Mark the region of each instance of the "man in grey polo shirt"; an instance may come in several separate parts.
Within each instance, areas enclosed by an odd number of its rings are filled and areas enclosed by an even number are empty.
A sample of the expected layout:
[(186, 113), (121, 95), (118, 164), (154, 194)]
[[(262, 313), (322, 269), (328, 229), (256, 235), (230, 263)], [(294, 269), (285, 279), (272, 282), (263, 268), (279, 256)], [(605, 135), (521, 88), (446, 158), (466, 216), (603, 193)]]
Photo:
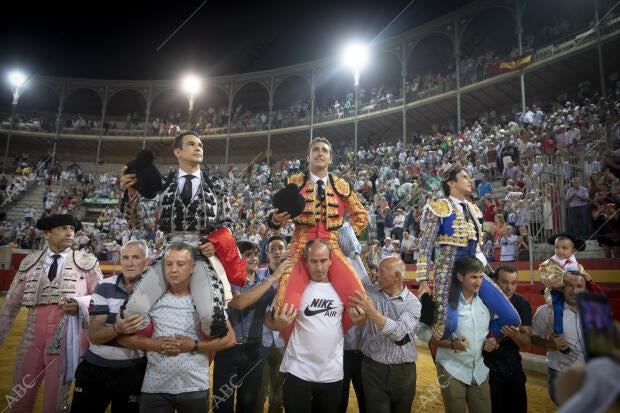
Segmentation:
[(417, 297), (406, 288), (403, 282), (406, 268), (404, 262), (399, 257), (386, 257), (379, 264), (377, 274), (377, 284), (366, 286), (367, 297), (356, 291), (357, 296), (349, 299), (357, 311), (350, 311), (356, 325), (365, 327), (362, 342), (362, 350), (364, 357), (362, 364), (362, 379), (368, 412), (410, 412), (415, 393), (416, 383), (416, 369), (417, 353), (414, 340), (421, 312), (421, 304)]

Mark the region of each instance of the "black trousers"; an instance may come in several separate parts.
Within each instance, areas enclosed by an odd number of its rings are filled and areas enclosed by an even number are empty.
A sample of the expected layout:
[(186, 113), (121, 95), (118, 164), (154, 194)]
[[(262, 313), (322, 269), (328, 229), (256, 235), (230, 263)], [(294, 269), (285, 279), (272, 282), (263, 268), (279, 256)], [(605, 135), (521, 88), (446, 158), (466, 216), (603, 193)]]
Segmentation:
[(366, 405), (362, 379), (362, 365), (363, 353), (359, 350), (344, 350), (343, 364), (344, 370), (344, 375), (342, 385), (342, 395), (339, 409), (339, 413), (346, 413), (349, 400), (350, 384), (352, 381), (359, 409), (359, 413), (366, 413)]
[(489, 373), (489, 381), (493, 413), (527, 413), (527, 397), (525, 384), (526, 380), (525, 374), (521, 370), (520, 374), (507, 375), (500, 373), (491, 370)]
[(342, 391), (342, 380), (336, 382), (322, 383), (309, 382), (301, 379), (291, 374), (286, 374), (283, 387), (283, 399), (285, 412), (290, 413), (337, 413)]
[(139, 364), (130, 367), (120, 368), (101, 367), (82, 360), (76, 369), (74, 390), (71, 408), (72, 413), (104, 413), (111, 402), (111, 413), (137, 413), (139, 409), (138, 401), (146, 367), (146, 359), (142, 359)]

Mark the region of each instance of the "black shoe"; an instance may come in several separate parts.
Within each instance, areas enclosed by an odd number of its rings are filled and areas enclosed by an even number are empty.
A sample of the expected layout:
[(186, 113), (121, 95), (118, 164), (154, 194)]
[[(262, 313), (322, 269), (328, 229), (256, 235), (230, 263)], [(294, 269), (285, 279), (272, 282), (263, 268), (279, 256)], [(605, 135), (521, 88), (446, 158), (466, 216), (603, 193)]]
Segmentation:
[(436, 311), (435, 305), (432, 298), (430, 294), (426, 293), (420, 298), (421, 304), (421, 310), (420, 321), (426, 325), (431, 326), (435, 323)]

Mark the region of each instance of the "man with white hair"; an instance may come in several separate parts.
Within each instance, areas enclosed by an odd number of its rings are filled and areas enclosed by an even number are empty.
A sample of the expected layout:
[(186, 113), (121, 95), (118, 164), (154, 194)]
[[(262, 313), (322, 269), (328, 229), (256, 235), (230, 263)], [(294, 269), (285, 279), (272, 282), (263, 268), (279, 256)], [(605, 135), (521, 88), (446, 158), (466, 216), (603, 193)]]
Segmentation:
[(122, 246), (120, 260), (122, 272), (99, 283), (92, 294), (89, 312), (90, 320), (88, 328), (88, 337), (91, 344), (77, 368), (71, 410), (73, 412), (103, 411), (112, 402), (112, 412), (138, 412), (138, 399), (146, 366), (146, 360), (143, 352), (122, 347), (116, 341), (117, 337), (124, 334), (132, 334), (140, 329), (142, 318), (138, 315), (123, 318), (117, 315), (122, 311), (121, 306), (127, 299), (149, 262), (149, 250), (145, 240), (130, 240)]

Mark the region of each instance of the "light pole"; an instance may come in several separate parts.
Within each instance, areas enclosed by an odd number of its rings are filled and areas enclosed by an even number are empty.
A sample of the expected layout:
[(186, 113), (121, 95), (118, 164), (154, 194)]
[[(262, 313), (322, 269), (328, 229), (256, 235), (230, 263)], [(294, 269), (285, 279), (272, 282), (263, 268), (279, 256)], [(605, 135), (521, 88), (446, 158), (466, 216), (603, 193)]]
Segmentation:
[(360, 72), (367, 60), (367, 50), (365, 46), (358, 44), (353, 44), (348, 46), (344, 54), (344, 63), (351, 68), (354, 74), (355, 107), (354, 128), (354, 164), (357, 164), (357, 153), (358, 131), (358, 114), (359, 108), (358, 101)]
[(6, 167), (8, 160), (8, 153), (10, 145), (10, 140), (12, 135), (12, 131), (14, 126), (15, 116), (16, 109), (20, 95), (21, 90), (20, 89), (26, 81), (26, 76), (22, 72), (18, 71), (13, 71), (9, 73), (8, 78), (9, 82), (13, 88), (12, 93), (13, 95), (11, 115), (4, 157), (4, 160), (2, 168), (2, 174), (4, 175)]
[(189, 100), (188, 130), (192, 130), (192, 117), (195, 95), (200, 91), (201, 87), (201, 79), (193, 74), (189, 74), (184, 77), (182, 83), (182, 87), (184, 91), (188, 94)]

